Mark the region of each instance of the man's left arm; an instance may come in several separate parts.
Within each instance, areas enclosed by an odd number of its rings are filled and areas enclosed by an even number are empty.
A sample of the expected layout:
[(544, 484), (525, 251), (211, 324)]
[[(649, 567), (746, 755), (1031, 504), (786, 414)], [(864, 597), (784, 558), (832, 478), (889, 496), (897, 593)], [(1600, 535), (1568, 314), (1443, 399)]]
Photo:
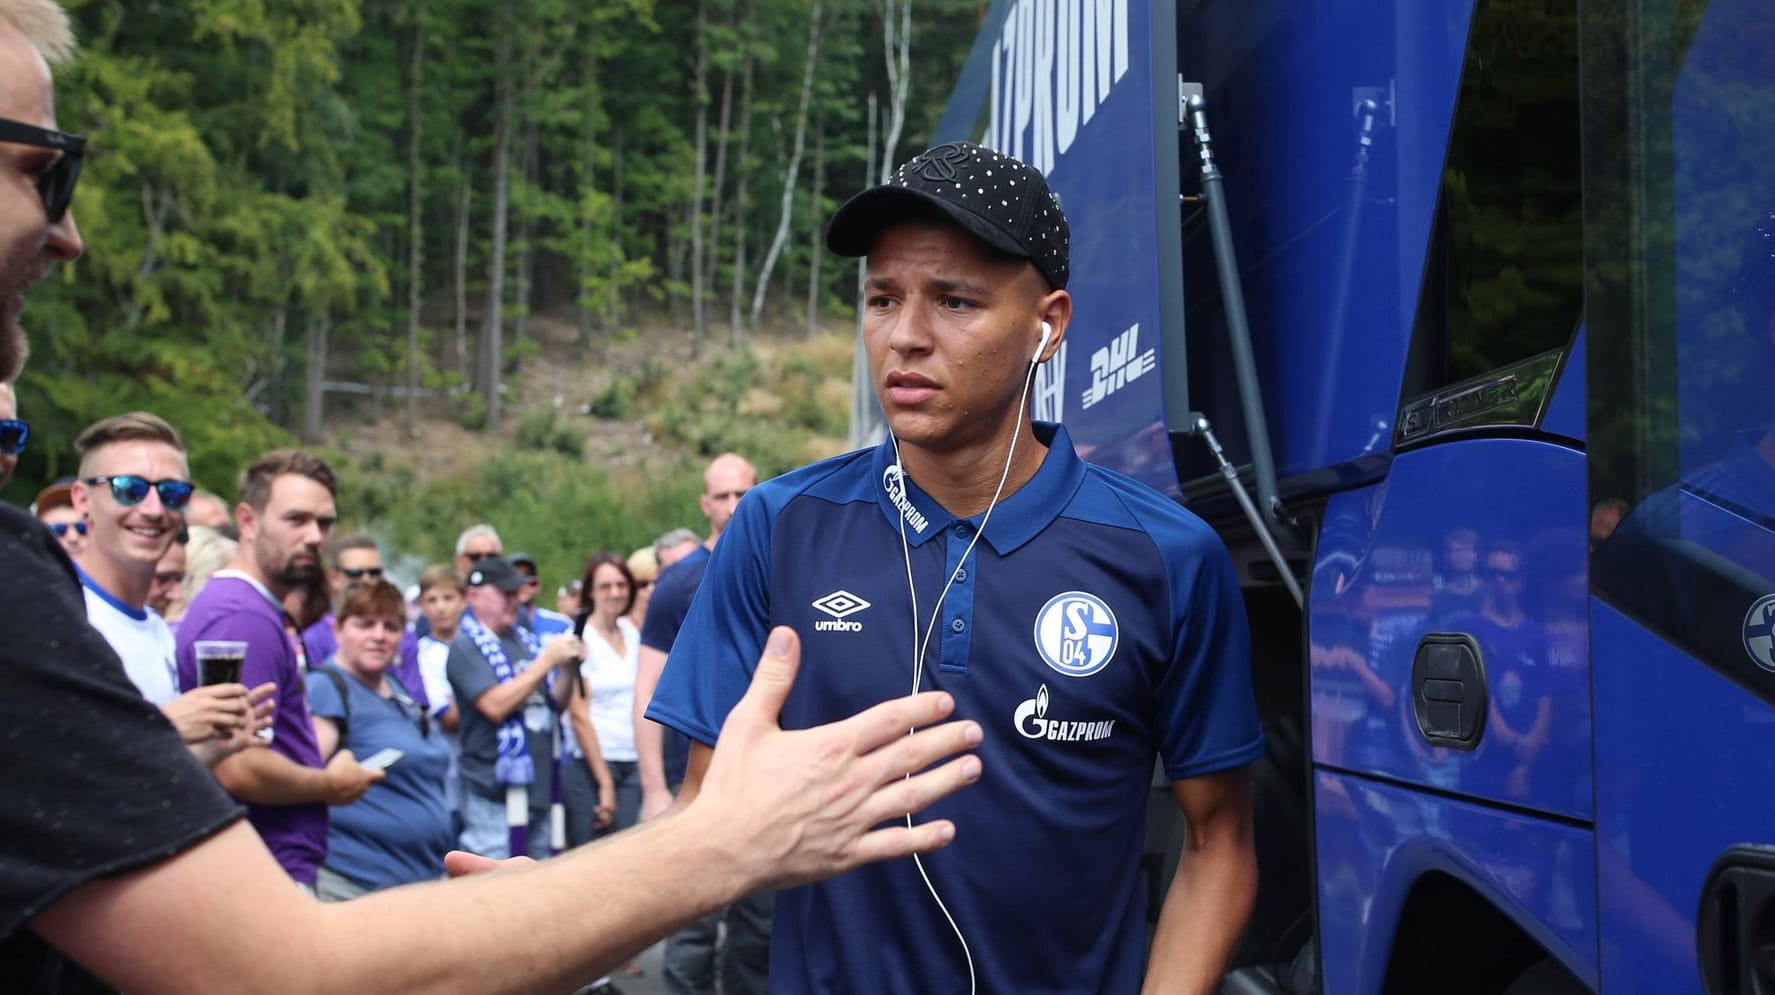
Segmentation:
[(1184, 848), (1157, 925), (1141, 995), (1205, 995), (1216, 990), (1253, 907), (1257, 886), (1257, 865), (1253, 842), (1250, 775), (1244, 766), (1172, 782), (1173, 793), (1187, 824)]

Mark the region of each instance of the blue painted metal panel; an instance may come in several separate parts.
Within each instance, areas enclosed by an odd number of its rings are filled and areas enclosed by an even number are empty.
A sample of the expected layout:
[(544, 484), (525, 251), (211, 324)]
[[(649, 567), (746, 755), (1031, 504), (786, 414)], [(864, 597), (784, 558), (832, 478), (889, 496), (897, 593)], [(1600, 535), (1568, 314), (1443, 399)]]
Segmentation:
[[(1167, 294), (1179, 295), (1174, 248), (1166, 252), (1161, 241), (1176, 242), (1174, 110), (1156, 103), (1155, 92), (1175, 95), (1173, 57), (1167, 41), (1155, 54), (1155, 38), (1172, 34), (1170, 13), (1142, 0), (1016, 0), (994, 7), (984, 49), (989, 86), (982, 143), (1042, 168), (1065, 208), (1071, 229), (1073, 318), (1060, 352), (1036, 374), (1035, 417), (1066, 422), (1081, 454), (1173, 494), (1179, 490), (1161, 415), (1158, 352)], [(965, 111), (952, 106), (945, 121), (968, 121)], [(1175, 304), (1170, 321), (1180, 320), (1181, 304)], [(1172, 122), (1161, 131), (1154, 118)]]
[[(1469, 796), (1585, 820), (1592, 812), (1584, 455), (1564, 446), (1524, 439), (1482, 438), (1452, 441), (1402, 453), (1381, 485), (1333, 496), (1328, 506), (1309, 608), (1314, 761)], [(1491, 696), (1484, 736), (1471, 752), (1429, 746), (1417, 727), (1411, 700), (1413, 655), (1421, 637), (1432, 632), (1470, 633), (1482, 649)]]
[(1775, 709), (1748, 695), (1719, 674), (1655, 638), (1607, 604), (1597, 600), (1592, 609), (1593, 652), (1602, 665), (1596, 668), (1597, 838), (1604, 981), (1609, 995), (1674, 995), (1701, 990), (1695, 951), (1695, 921), (1703, 884), (1713, 860), (1734, 844), (1775, 842), (1775, 801), (1769, 789), (1768, 757), (1775, 753)]
[(1415, 885), (1428, 875), (1443, 874), (1465, 883), (1521, 927), (1579, 978), (1594, 987), (1598, 977), (1598, 944), (1593, 913), (1596, 890), (1593, 836), (1584, 829), (1469, 803), (1431, 796), (1367, 779), (1320, 770), (1316, 775), (1318, 892), (1323, 991), (1340, 995), (1372, 995), (1382, 990), (1401, 913)]
[[(1472, 10), (1471, 0), (1349, 0), (1334, 4), (1264, 0), (1202, 0), (1179, 24), (1179, 69), (1186, 78), (1205, 82), (1226, 182), (1279, 474), (1287, 476), (1339, 465), (1387, 450), (1392, 432)], [(1206, 231), (1185, 245), (1191, 403), (1210, 414), (1235, 461), (1248, 458), (1215, 283)], [(1382, 103), (1382, 121), (1366, 185), (1358, 191), (1350, 179), (1358, 143), (1353, 104), (1360, 91)], [(1190, 477), (1210, 472), (1205, 462), (1185, 469)]]
[(1580, 326), (1573, 345), (1568, 352), (1564, 367), (1554, 388), (1554, 393), (1542, 418), (1540, 428), (1546, 432), (1581, 441), (1587, 440), (1585, 401), (1586, 397), (1586, 330)]

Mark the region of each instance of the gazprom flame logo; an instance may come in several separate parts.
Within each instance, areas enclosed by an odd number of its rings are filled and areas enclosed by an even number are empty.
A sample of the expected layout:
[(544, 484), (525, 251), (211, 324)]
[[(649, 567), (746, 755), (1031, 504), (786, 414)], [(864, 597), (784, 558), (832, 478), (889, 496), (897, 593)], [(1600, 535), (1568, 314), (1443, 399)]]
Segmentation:
[(882, 486), (890, 501), (899, 511), (906, 522), (920, 535), (929, 527), (929, 521), (908, 498), (903, 472), (898, 463), (888, 465), (883, 475)]
[(1119, 632), (1115, 616), (1103, 600), (1086, 592), (1073, 591), (1054, 596), (1038, 613), (1034, 629), (1034, 640), (1039, 653), (1050, 668), (1069, 677), (1091, 676), (1102, 670), (1114, 656), (1119, 640)]
[(1084, 721), (1049, 719), (1050, 695), (1045, 683), (1039, 687), (1035, 697), (1022, 702), (1014, 712), (1013, 721), (1019, 734), (1029, 739), (1063, 742), (1092, 742), (1106, 739), (1113, 734), (1115, 720)]

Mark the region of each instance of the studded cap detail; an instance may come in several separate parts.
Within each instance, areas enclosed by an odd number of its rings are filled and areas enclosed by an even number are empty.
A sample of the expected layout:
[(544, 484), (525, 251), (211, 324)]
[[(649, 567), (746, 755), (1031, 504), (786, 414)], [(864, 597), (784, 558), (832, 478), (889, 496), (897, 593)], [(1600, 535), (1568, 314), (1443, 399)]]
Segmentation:
[(1069, 227), (1059, 201), (1039, 171), (1018, 160), (970, 142), (951, 142), (929, 149), (898, 168), (887, 182), (852, 196), (833, 216), (825, 233), (828, 249), (841, 256), (866, 256), (882, 227), (917, 215), (916, 208), (932, 209), (998, 250), (1029, 259), (1054, 290), (1066, 287), (1069, 274)]

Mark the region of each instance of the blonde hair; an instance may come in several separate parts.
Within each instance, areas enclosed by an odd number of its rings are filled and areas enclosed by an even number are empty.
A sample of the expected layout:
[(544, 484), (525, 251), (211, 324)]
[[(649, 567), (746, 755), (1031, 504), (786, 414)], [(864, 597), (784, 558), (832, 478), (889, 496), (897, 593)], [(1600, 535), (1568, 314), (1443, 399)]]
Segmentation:
[(76, 54), (77, 46), (66, 10), (55, 0), (0, 0), (0, 25), (8, 26), (20, 32), (50, 66), (56, 66), (66, 63)]
[(190, 525), (188, 531), (186, 577), (180, 593), (169, 607), (167, 615), (169, 619), (180, 618), (191, 601), (206, 584), (214, 573), (227, 565), (234, 557), (238, 543), (210, 526)]

